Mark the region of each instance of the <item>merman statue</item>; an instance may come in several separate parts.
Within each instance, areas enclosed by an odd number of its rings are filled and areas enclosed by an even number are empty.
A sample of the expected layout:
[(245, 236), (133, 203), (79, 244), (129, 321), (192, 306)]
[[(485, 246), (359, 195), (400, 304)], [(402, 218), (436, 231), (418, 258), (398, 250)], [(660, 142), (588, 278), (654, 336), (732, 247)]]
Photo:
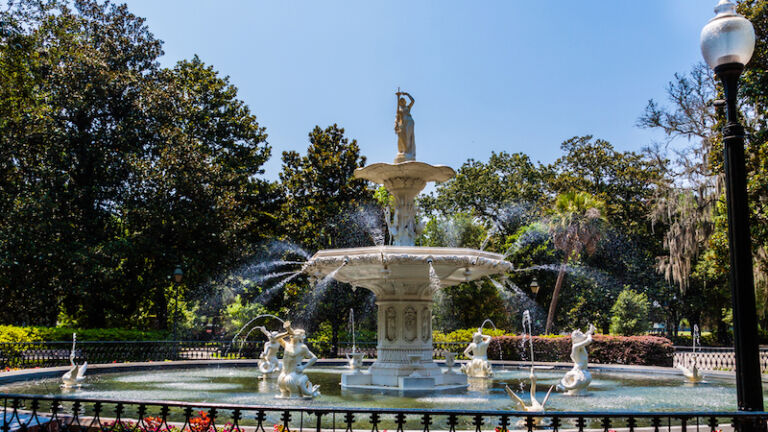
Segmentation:
[(573, 368), (565, 374), (556, 388), (560, 391), (565, 391), (568, 395), (573, 395), (581, 393), (586, 390), (592, 380), (591, 374), (588, 370), (588, 359), (587, 346), (593, 342), (592, 336), (595, 331), (595, 327), (591, 323), (588, 330), (585, 334), (579, 329), (574, 330), (571, 335), (572, 341), (572, 345), (571, 358), (574, 363)]
[(258, 362), (258, 367), (263, 377), (276, 374), (280, 371), (281, 366), (277, 356), (281, 345), (278, 339), (279, 332), (275, 331), (269, 331), (263, 326), (257, 326), (268, 339), (265, 343)]
[(480, 328), (473, 336), (472, 341), (464, 351), (464, 355), (470, 358), (469, 362), (461, 366), (461, 371), (469, 377), (480, 378), (485, 378), (493, 376), (492, 369), (487, 357), (487, 353), (488, 347), (493, 337), (487, 335), (483, 335)]
[[(275, 338), (282, 346), (284, 350), (283, 361), (283, 367), (278, 378), (277, 384), (280, 391), (279, 398), (304, 398), (308, 399), (320, 396), (319, 385), (312, 385), (307, 375), (303, 373), (306, 368), (314, 364), (317, 360), (316, 355), (311, 352), (304, 342), (306, 332), (302, 329), (292, 329), (290, 321), (285, 321), (283, 325), (285, 332), (278, 334)], [(306, 363), (301, 364), (304, 359), (309, 359)]]
[(77, 365), (74, 361), (75, 357), (76, 333), (73, 333), (73, 340), (72, 349), (69, 357), (70, 361), (71, 367), (61, 378), (63, 383), (62, 388), (73, 388), (80, 387), (85, 379), (85, 375), (87, 368), (87, 362), (85, 362), (81, 365)]

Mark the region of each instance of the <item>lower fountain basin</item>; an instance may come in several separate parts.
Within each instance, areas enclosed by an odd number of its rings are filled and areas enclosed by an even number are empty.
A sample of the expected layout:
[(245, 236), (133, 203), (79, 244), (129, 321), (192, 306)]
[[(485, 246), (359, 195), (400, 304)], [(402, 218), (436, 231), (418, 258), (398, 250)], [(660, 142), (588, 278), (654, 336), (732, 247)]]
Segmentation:
[[(174, 363), (164, 363), (152, 369), (88, 375), (81, 389), (60, 389), (58, 377), (0, 385), (0, 393), (16, 393), (130, 400), (169, 400), (246, 405), (381, 408), (465, 409), (469, 407), (503, 411), (516, 409), (516, 404), (503, 392), (504, 385), (508, 385), (524, 399), (528, 399), (528, 369), (494, 364), (495, 376), (491, 379), (476, 380), (470, 379), (468, 388), (449, 392), (427, 392), (407, 397), (393, 393), (374, 390), (365, 392), (343, 390), (339, 384), (341, 374), (349, 371), (347, 367), (321, 366), (308, 369), (307, 373), (313, 383), (321, 385), (321, 396), (312, 400), (279, 400), (274, 397), (279, 393), (275, 380), (261, 380), (257, 367), (226, 367), (234, 364), (190, 369), (169, 369)], [(737, 409), (734, 379), (706, 375), (704, 383), (688, 384), (680, 372), (670, 368), (635, 368), (636, 372), (626, 371), (626, 365), (619, 371), (609, 371), (610, 366), (592, 367), (593, 381), (585, 395), (570, 396), (554, 392), (546, 406), (549, 411), (733, 411)], [(567, 370), (565, 366), (561, 369), (537, 370), (539, 396), (541, 400), (551, 384), (556, 384)]]

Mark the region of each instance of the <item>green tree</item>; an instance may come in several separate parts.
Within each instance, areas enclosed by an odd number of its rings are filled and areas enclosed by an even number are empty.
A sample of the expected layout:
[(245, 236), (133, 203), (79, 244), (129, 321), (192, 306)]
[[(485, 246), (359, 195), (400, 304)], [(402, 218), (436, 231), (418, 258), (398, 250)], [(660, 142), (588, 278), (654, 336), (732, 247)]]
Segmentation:
[[(310, 144), (304, 157), (293, 151), (284, 152), (282, 157), (283, 167), (280, 177), (284, 200), (280, 213), (281, 227), (287, 238), (312, 250), (361, 246), (366, 242), (370, 244), (370, 237), (363, 235), (353, 216), (359, 211), (374, 203), (373, 192), (364, 181), (353, 177), (354, 170), (365, 165), (365, 157), (361, 156), (356, 140), (351, 141), (344, 137), (344, 129), (334, 124), (324, 129), (316, 126), (309, 135)], [(370, 292), (366, 290), (352, 291), (348, 285), (331, 281), (326, 284), (296, 293), (297, 299), (302, 299), (303, 312), (307, 325), (318, 325), (323, 321), (331, 324), (333, 348), (337, 348), (339, 331), (346, 325), (349, 309), (369, 302)]]
[[(237, 96), (235, 88), (197, 58), (171, 69), (160, 69), (157, 60), (162, 53), (161, 44), (126, 6), (87, 0), (54, 2), (16, 1), (2, 18), (18, 30), (0, 42), (0, 73), (13, 84), (0, 86), (0, 152), (0, 200), (4, 217), (0, 219), (0, 295), (15, 302), (0, 313), (4, 322), (53, 324), (61, 311), (64, 318), (89, 327), (111, 325), (168, 327), (169, 298), (184, 305), (187, 287), (193, 287), (235, 262), (252, 241), (270, 232), (269, 200), (277, 197), (273, 186), (255, 179), (269, 154), (264, 131)], [(172, 270), (181, 263), (186, 281), (177, 287), (168, 280)]]
[(427, 213), (437, 212), (443, 215), (450, 215), (458, 211), (469, 212), (474, 216), (478, 216), (488, 220), (494, 220), (499, 214), (499, 210), (507, 206), (524, 203), (536, 203), (544, 197), (546, 171), (540, 166), (536, 166), (527, 155), (520, 153), (509, 154), (505, 152), (497, 153), (493, 152), (487, 163), (471, 159), (464, 163), (453, 179), (438, 185), (434, 194), (419, 200)]
[(50, 300), (41, 302), (46, 309), (37, 311), (34, 307), (10, 308), (3, 320), (10, 322), (35, 322), (51, 324), (57, 319), (59, 297), (65, 293), (89, 298), (98, 307), (78, 306), (91, 308), (87, 325), (104, 327), (106, 316), (102, 308), (113, 284), (110, 270), (119, 264), (101, 245), (111, 238), (117, 222), (113, 210), (120, 205), (119, 196), (131, 174), (131, 160), (143, 152), (144, 113), (140, 89), (157, 69), (156, 59), (162, 54), (161, 43), (148, 32), (141, 19), (129, 13), (125, 7), (82, 0), (71, 5), (67, 2), (15, 2), (4, 16), (18, 31), (0, 45), (0, 67), (4, 81), (0, 95), (0, 146), (3, 150), (2, 201), (7, 207), (0, 231), (3, 264), (0, 286), (4, 298), (32, 299), (15, 290), (44, 293)]
[(579, 191), (591, 194), (605, 203), (605, 211), (604, 216), (608, 218), (613, 226), (620, 227), (625, 234), (632, 236), (648, 236), (653, 230), (647, 218), (647, 203), (653, 198), (655, 181), (661, 177), (660, 169), (651, 158), (632, 152), (619, 152), (607, 141), (588, 136), (574, 137), (562, 143), (561, 148), (565, 154), (559, 158), (549, 169), (554, 173), (549, 182), (549, 187), (557, 194), (573, 191)]
[(610, 332), (616, 334), (627, 336), (642, 334), (648, 330), (649, 326), (648, 318), (649, 314), (649, 303), (645, 293), (638, 293), (628, 289), (624, 289), (619, 295), (611, 310), (612, 315), (611, 319)]
[(558, 300), (567, 269), (568, 263), (579, 258), (583, 251), (590, 255), (594, 253), (603, 232), (605, 221), (605, 203), (599, 199), (585, 192), (568, 192), (557, 197), (550, 221), (550, 231), (554, 246), (563, 253), (564, 257), (560, 267), (551, 300), (545, 328), (546, 335), (551, 332), (557, 307)]

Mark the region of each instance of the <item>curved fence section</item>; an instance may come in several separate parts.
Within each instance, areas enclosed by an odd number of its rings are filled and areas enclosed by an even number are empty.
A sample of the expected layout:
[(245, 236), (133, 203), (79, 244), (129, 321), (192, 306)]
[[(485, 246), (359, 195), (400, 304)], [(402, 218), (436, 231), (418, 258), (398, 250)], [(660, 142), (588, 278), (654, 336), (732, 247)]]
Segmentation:
[[(117, 341), (113, 342), (97, 341), (92, 342), (85, 341), (76, 343), (75, 361), (79, 363), (86, 361), (90, 363), (139, 362), (175, 360), (202, 360), (217, 359), (258, 358), (263, 342), (232, 343), (228, 341)], [(29, 342), (27, 343), (0, 343), (0, 368), (22, 368), (59, 366), (68, 365), (72, 342)]]
[(626, 430), (632, 432), (641, 428), (648, 431), (716, 431), (731, 430), (735, 424), (765, 427), (768, 412), (610, 412), (558, 412), (536, 413), (512, 411), (394, 409), (313, 407), (292, 406), (292, 401), (280, 406), (257, 406), (170, 402), (151, 402), (78, 398), (62, 398), (22, 395), (1, 395), (3, 406), (3, 415), (0, 429), (4, 432), (26, 431), (159, 432), (240, 432), (366, 431), (381, 432), (386, 431), (496, 431), (571, 430), (581, 432), (592, 429), (607, 431)]
[[(735, 352), (731, 349), (722, 349), (718, 350), (696, 352), (695, 357), (697, 366), (700, 370), (709, 371), (731, 371), (735, 370)], [(675, 352), (674, 359), (674, 366), (682, 365), (688, 367), (694, 362), (694, 354), (691, 352)], [(759, 360), (761, 371), (764, 373), (768, 371), (768, 350), (761, 349), (759, 353)]]

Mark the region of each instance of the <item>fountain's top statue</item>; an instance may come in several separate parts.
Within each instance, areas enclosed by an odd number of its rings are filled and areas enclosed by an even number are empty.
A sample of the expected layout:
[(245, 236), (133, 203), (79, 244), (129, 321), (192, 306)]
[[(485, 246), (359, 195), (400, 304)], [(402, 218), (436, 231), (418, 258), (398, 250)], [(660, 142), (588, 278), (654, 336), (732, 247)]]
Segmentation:
[[(395, 159), (395, 163), (415, 160), (415, 146), (414, 121), (410, 111), (415, 101), (413, 97), (408, 92), (402, 92), (398, 90), (396, 94), (398, 98), (395, 126), (395, 131), (398, 137), (398, 153)], [(404, 96), (408, 97), (411, 102), (407, 102)]]

